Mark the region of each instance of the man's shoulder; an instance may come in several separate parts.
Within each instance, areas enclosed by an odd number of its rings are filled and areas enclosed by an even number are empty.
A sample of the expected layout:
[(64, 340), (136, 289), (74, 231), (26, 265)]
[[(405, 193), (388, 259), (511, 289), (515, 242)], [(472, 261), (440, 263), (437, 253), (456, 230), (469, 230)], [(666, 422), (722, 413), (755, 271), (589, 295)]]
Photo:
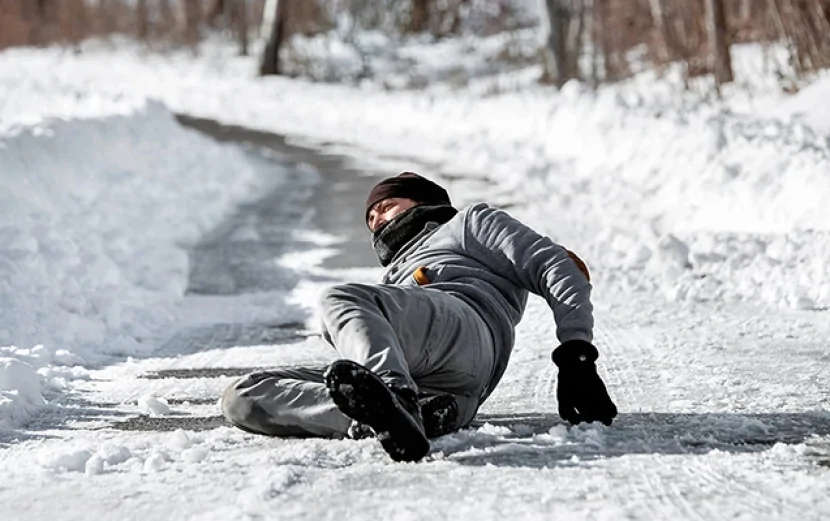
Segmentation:
[(456, 229), (467, 226), (477, 221), (482, 214), (493, 209), (489, 204), (482, 202), (475, 202), (467, 205), (460, 209), (457, 214), (453, 217), (449, 223), (449, 228)]
[(485, 211), (495, 209), (490, 204), (483, 202), (475, 202), (477, 203), (472, 203), (466, 206), (461, 210), (460, 209), (459, 214), (466, 215), (478, 213)]

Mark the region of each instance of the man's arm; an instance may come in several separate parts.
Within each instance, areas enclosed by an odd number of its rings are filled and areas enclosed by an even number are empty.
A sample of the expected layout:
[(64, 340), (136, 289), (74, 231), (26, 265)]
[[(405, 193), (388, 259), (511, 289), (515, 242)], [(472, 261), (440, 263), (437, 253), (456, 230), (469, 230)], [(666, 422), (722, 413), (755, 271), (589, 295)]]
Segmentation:
[(610, 426), (618, 411), (596, 369), (597, 351), (592, 344), (593, 317), (590, 297), (591, 287), (586, 269), (566, 249), (534, 231), (502, 211), (483, 205), (476, 205), (468, 211), (464, 231), (463, 244), (468, 253), (497, 273), (523, 288), (544, 297), (552, 309), (557, 326), (557, 335), (561, 343), (552, 353), (552, 359), (559, 369), (557, 384), (557, 398), (560, 417), (573, 424), (598, 421)]
[(545, 298), (552, 310), (557, 327), (557, 336), (561, 343), (571, 340), (592, 341), (593, 310), (590, 298), (591, 285), (587, 277), (587, 270), (583, 272), (567, 250), (549, 238), (538, 233), (502, 211), (479, 203), (468, 210), (461, 243), (469, 254), (492, 270), (520, 287)]

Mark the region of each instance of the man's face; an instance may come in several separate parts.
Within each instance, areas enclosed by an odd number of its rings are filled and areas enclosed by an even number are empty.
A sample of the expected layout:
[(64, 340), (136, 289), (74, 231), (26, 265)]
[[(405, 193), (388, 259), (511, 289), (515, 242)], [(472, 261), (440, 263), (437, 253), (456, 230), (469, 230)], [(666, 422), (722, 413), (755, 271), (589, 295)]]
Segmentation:
[(375, 203), (371, 208), (368, 215), (368, 225), (370, 230), (374, 232), (383, 224), (390, 221), (399, 214), (417, 205), (416, 201), (406, 198), (388, 198)]

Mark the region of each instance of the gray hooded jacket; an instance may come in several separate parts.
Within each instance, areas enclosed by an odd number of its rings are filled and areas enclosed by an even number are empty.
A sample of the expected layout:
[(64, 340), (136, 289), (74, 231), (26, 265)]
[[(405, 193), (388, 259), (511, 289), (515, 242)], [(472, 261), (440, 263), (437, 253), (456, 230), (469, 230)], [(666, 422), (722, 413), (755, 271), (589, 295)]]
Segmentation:
[(552, 309), (559, 342), (576, 339), (591, 341), (593, 325), (590, 283), (571, 258), (566, 249), (534, 231), (502, 211), (480, 202), (467, 207), (442, 226), (430, 223), (425, 230), (402, 248), (391, 262), (383, 276), (384, 284), (419, 285), (414, 273), (421, 267), (429, 281), (428, 288), (448, 292), (463, 299), (476, 309), (490, 326), (496, 348), (494, 369), (487, 387), (491, 392), (504, 373), (515, 341), (515, 328), (522, 317), (529, 292), (542, 296)]

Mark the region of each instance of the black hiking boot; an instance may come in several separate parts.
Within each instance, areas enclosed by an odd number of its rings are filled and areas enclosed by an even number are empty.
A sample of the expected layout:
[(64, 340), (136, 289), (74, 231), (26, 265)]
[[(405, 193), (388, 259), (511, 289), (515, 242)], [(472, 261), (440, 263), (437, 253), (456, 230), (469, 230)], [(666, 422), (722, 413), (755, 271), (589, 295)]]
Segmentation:
[(425, 434), (430, 439), (437, 438), (457, 430), (458, 414), (458, 405), (454, 396), (450, 394), (442, 394), (436, 395), (424, 394), (419, 399)]
[[(458, 430), (457, 424), (458, 416), (458, 407), (456, 399), (450, 394), (433, 395), (429, 394), (421, 394), (418, 400), (420, 406), (425, 435), (430, 439), (434, 439)], [(347, 436), (352, 439), (358, 440), (375, 437), (375, 432), (367, 425), (353, 420), (347, 431)]]
[(378, 376), (366, 367), (349, 360), (338, 360), (331, 364), (325, 374), (326, 385), (334, 402), (345, 415), (360, 423), (368, 426), (373, 430), (384, 449), (394, 461), (417, 461), (423, 458), (429, 451), (430, 446), (424, 430), (416, 394), (412, 389), (390, 387)]

